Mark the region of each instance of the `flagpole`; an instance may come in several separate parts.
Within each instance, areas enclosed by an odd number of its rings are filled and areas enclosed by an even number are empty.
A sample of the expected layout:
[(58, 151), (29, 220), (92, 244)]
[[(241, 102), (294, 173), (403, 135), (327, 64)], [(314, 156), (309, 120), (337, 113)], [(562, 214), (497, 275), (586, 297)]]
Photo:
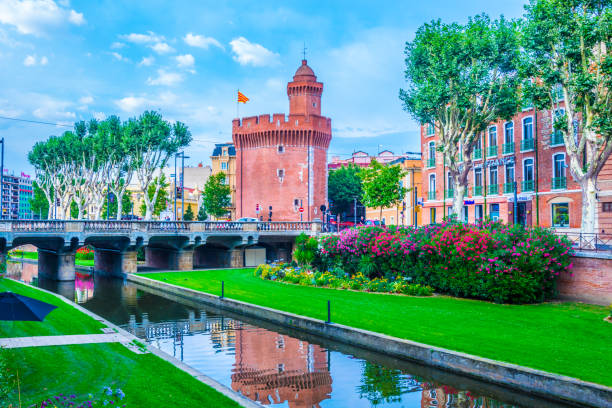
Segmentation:
[(239, 89), (237, 89), (236, 99), (237, 107), (237, 114), (236, 116), (239, 120), (239, 100), (238, 96), (239, 92)]

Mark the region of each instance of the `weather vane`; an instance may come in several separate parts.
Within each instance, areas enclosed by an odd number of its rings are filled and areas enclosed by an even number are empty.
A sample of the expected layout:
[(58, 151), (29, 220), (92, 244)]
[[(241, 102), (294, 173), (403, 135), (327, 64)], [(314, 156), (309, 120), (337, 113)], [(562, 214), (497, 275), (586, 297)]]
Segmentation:
[(307, 49), (304, 41), (303, 54), (303, 59), (306, 60), (306, 51)]

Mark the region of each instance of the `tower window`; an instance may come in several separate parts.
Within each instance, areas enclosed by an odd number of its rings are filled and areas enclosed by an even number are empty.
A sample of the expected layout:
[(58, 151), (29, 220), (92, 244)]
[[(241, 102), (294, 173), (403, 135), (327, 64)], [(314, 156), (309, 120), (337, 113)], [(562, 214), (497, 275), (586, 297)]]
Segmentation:
[(285, 150), (283, 145), (279, 145), (278, 148), (278, 153), (284, 153)]
[(313, 107), (316, 107), (316, 102), (313, 102), (312, 106), (313, 104)]
[(299, 207), (299, 199), (295, 198), (297, 199), (294, 199), (294, 207)]
[(279, 178), (283, 178), (285, 174), (284, 169), (277, 169), (277, 175)]

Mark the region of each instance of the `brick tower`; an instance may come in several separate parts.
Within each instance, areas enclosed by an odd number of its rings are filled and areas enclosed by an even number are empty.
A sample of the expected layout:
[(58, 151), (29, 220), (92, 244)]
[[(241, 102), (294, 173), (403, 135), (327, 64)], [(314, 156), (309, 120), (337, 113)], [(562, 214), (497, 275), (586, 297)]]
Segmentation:
[(321, 98), (324, 85), (319, 82), (305, 59), (286, 88), (290, 107), (288, 119), (284, 114), (262, 115), (233, 120), (232, 135), (236, 151), (236, 217), (256, 217), (267, 221), (272, 206), (272, 221), (300, 221), (299, 207), (303, 207), (302, 219), (307, 222), (321, 217), (320, 206), (327, 203), (327, 151), (331, 138), (331, 119), (321, 116)]

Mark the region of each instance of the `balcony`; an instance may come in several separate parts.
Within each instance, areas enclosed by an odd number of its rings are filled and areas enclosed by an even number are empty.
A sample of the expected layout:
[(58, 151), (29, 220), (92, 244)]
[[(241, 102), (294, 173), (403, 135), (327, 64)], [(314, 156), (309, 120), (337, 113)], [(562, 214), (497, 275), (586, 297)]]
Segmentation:
[(435, 167), (435, 158), (428, 158), (426, 164), (427, 162), (427, 167), (430, 168)]
[(562, 132), (556, 132), (551, 135), (550, 144), (552, 146), (557, 146), (562, 145), (564, 144)]
[(488, 186), (488, 194), (491, 195), (497, 195), (499, 191), (498, 186), (497, 184), (493, 184)]
[(483, 159), (482, 158), (482, 149), (474, 149), (472, 156), (473, 160)]
[(454, 196), (454, 191), (453, 189), (449, 189), (447, 190), (446, 191), (446, 198), (453, 198)]
[(566, 189), (567, 182), (567, 178), (565, 177), (553, 177), (552, 180), (552, 189), (555, 190), (562, 189)]
[(534, 148), (534, 139), (532, 138), (530, 139), (523, 139), (521, 142), (521, 146), (520, 148), (521, 152), (533, 150)]
[(534, 180), (526, 180), (522, 182), (522, 191), (525, 192), (530, 192), (534, 191), (535, 187), (535, 184)]
[(473, 196), (482, 196), (483, 194), (483, 187), (481, 186), (474, 186), (473, 189)]
[(508, 183), (504, 183), (504, 193), (506, 194), (510, 193), (514, 193), (514, 182), (506, 182)]
[(436, 195), (435, 191), (429, 191), (428, 194), (428, 200), (430, 200), (431, 201), (436, 199)]
[(514, 142), (510, 142), (512, 143), (504, 143), (503, 146), (503, 153), (501, 154), (513, 154), (515, 149), (515, 145)]
[(498, 155), (498, 146), (488, 146), (487, 149), (487, 157), (494, 157)]

